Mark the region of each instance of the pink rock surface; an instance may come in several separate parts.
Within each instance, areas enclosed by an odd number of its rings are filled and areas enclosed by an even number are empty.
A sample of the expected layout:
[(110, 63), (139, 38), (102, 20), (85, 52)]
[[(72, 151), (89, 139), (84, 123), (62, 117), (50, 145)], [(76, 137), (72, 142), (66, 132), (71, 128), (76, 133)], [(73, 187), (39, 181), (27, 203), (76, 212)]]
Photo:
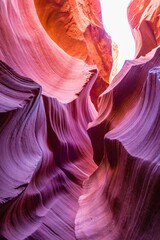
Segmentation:
[(59, 103), (56, 99), (47, 97), (41, 95), (41, 87), (32, 81), (17, 74), (5, 64), (1, 62), (1, 82), (2, 100), (5, 100), (0, 104), (1, 116), (1, 165), (0, 174), (1, 178), (0, 191), (0, 220), (1, 218), (0, 228), (1, 234), (8, 239), (24, 239), (32, 234), (34, 239), (53, 239), (59, 238), (74, 239), (75, 234), (74, 229), (74, 221), (78, 206), (78, 199), (82, 191), (82, 183), (97, 167), (93, 160), (93, 155), (90, 140), (86, 130), (88, 122), (92, 121), (95, 116), (96, 112), (88, 96), (96, 76), (96, 71), (93, 75), (92, 79), (80, 95), (78, 99), (67, 104)]
[[(159, 1), (149, 1), (135, 0), (131, 2), (128, 9), (129, 19), (137, 46), (136, 59), (125, 62), (122, 69), (115, 77), (109, 86), (106, 82), (111, 73), (112, 58), (110, 50), (111, 40), (103, 36), (104, 30), (100, 20), (100, 13), (99, 2), (95, 1), (91, 8), (91, 0), (79, 1), (71, 0), (65, 1), (1, 0), (0, 5), (1, 23), (0, 60), (0, 238), (11, 240), (76, 240), (160, 240), (160, 149), (160, 58), (159, 35)], [(46, 21), (46, 17), (51, 12), (51, 19), (56, 20), (54, 9), (60, 14), (65, 11), (64, 6), (70, 6), (69, 10), (64, 13), (75, 18), (76, 29), (83, 38), (79, 48), (69, 49), (68, 32), (63, 35), (64, 39), (57, 40), (50, 32), (54, 31), (58, 36), (65, 30), (66, 18), (63, 27), (58, 28)], [(104, 51), (107, 46), (109, 61), (102, 65), (107, 56)], [(80, 58), (80, 51), (85, 49), (82, 45), (87, 49)], [(45, 7), (43, 20), (43, 13), (40, 6)], [(147, 28), (148, 20), (151, 27)], [(71, 10), (77, 7), (75, 13)], [(72, 33), (72, 24), (69, 29)]]
[(95, 66), (88, 66), (83, 61), (74, 58), (68, 55), (56, 44), (49, 37), (40, 23), (34, 4), (33, 0), (25, 1), (21, 1), (17, 0), (13, 1), (7, 0), (8, 1), (3, 0), (0, 4), (1, 10), (1, 46), (0, 59), (7, 63), (10, 66), (18, 73), (24, 76), (32, 79), (36, 82), (42, 85), (43, 94), (54, 97), (63, 102), (67, 102), (75, 99), (77, 94), (82, 90), (83, 86), (89, 79), (91, 74), (89, 70), (95, 69)]
[[(77, 239), (108, 239), (122, 239), (126, 240), (130, 239), (134, 240), (159, 239), (160, 233), (159, 223), (160, 219), (160, 204), (159, 200), (160, 196), (159, 190), (160, 186), (159, 152), (160, 130), (160, 101), (159, 97), (160, 85), (160, 48), (146, 57), (137, 61), (126, 62), (125, 68), (129, 70), (123, 74), (123, 71), (117, 75), (117, 81), (113, 82), (102, 96), (99, 108), (99, 114), (96, 120), (91, 124), (88, 131), (93, 145), (95, 161), (100, 164), (98, 168), (84, 184), (84, 189), (83, 194), (79, 199), (80, 207), (76, 219), (76, 227)], [(153, 56), (150, 60), (151, 55)]]

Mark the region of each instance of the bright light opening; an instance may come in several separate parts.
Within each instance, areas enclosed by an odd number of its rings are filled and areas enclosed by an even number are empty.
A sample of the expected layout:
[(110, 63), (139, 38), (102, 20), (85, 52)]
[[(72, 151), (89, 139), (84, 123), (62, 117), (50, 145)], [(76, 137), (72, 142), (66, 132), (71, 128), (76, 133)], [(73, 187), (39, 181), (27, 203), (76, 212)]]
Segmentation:
[(125, 60), (134, 58), (135, 50), (135, 45), (134, 41), (128, 21), (127, 16), (127, 7), (129, 4), (130, 0), (100, 0), (101, 4), (102, 14), (102, 16), (104, 27), (106, 31), (111, 37), (114, 42), (118, 45), (119, 54), (118, 61), (118, 70), (121, 68), (124, 63)]

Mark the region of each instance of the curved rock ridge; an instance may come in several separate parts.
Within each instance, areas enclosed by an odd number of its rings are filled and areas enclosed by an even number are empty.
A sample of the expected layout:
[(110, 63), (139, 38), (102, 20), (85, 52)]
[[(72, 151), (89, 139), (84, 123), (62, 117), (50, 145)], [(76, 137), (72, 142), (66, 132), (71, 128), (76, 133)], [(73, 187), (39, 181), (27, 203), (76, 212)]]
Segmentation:
[[(93, 145), (94, 155), (94, 159), (98, 164), (102, 161), (104, 145), (103, 140), (104, 135), (106, 132), (111, 130), (120, 123), (124, 121), (124, 117), (129, 114), (130, 110), (135, 106), (136, 106), (137, 102), (141, 96), (141, 92), (143, 87), (144, 82), (146, 81), (149, 70), (152, 68), (160, 65), (160, 61), (159, 58), (160, 54), (160, 50), (158, 47), (145, 56), (135, 60), (126, 61), (124, 66), (122, 69), (113, 80), (111, 84), (101, 95), (101, 96), (98, 108), (98, 116), (90, 125), (88, 132), (90, 136)], [(97, 137), (99, 138), (97, 142)], [(98, 137), (97, 135), (98, 131)]]
[(62, 102), (69, 102), (76, 98), (77, 94), (81, 91), (83, 87), (90, 78), (91, 74), (90, 70), (96, 69), (96, 66), (88, 65), (82, 61), (74, 58), (66, 54), (56, 43), (51, 40), (40, 23), (36, 11), (33, 0), (25, 1), (21, 1), (17, 0), (13, 1), (7, 0), (1, 0), (0, 5), (1, 10), (0, 13), (2, 20), (0, 24), (1, 28), (1, 39), (0, 46), (1, 44), (0, 59), (13, 68), (16, 72), (24, 76), (32, 79), (42, 86), (43, 94), (59, 99)]
[(99, 70), (99, 75), (104, 81), (109, 82), (110, 73), (112, 68), (113, 60), (112, 49), (112, 41), (109, 35), (105, 31), (103, 27), (99, 0), (59, 0), (61, 1), (53, 0), (34, 0), (37, 12), (38, 15), (43, 26), (51, 38), (63, 49), (70, 55), (83, 60), (89, 64), (96, 64)]
[(135, 56), (137, 57), (144, 56), (154, 48), (155, 48), (160, 45), (160, 1), (158, 0), (134, 0), (132, 1), (131, 1), (128, 7), (128, 17), (129, 21), (136, 44), (136, 52)]
[[(100, 164), (97, 170), (84, 182), (83, 193), (79, 199), (80, 206), (76, 218), (76, 235), (77, 239), (95, 239), (100, 240), (107, 239), (118, 240), (125, 239), (140, 240), (153, 239), (158, 240), (160, 235), (159, 223), (160, 219), (160, 204), (159, 200), (160, 196), (159, 192), (160, 184), (160, 170), (159, 166), (160, 160), (159, 154), (160, 130), (160, 100), (159, 96), (160, 86), (160, 47), (157, 50), (152, 52), (153, 58), (142, 64), (134, 65), (121, 80), (118, 85), (113, 84), (102, 97), (101, 102), (99, 115), (94, 124), (90, 124), (89, 134), (91, 138), (94, 151), (94, 157), (96, 162)], [(139, 74), (139, 85), (133, 81), (133, 77), (137, 79), (136, 73)], [(98, 141), (95, 140), (95, 136), (100, 132)], [(110, 103), (104, 107), (104, 102)], [(131, 65), (137, 61), (131, 62)]]
[(82, 191), (82, 182), (97, 168), (92, 157), (93, 155), (90, 141), (86, 131), (88, 123), (95, 118), (96, 112), (88, 96), (88, 95), (97, 75), (95, 71), (92, 74), (92, 79), (76, 100), (68, 104), (63, 104), (52, 98), (41, 95), (41, 87), (29, 79), (20, 76), (2, 62), (1, 65), (1, 76), (0, 80), (2, 93), (1, 97), (2, 101), (0, 105), (1, 113), (0, 139), (1, 143), (0, 180), (0, 233), (8, 239), (16, 240), (21, 239), (63, 239), (65, 235), (67, 239), (75, 239), (74, 225), (74, 221), (78, 206), (78, 199)]
[(111, 48), (117, 48), (103, 29), (99, 1), (83, 0), (0, 0), (0, 28), (1, 32), (0, 51), (0, 239), (17, 240), (160, 240), (160, 148), (160, 67), (159, 18), (160, 4), (158, 0), (131, 0), (128, 10), (129, 19), (137, 47), (135, 60), (126, 61), (120, 72), (115, 76), (111, 84), (107, 83), (113, 73), (112, 62), (116, 56), (116, 50), (112, 52)]
[[(37, 141), (36, 141), (34, 129), (36, 125), (36, 119), (35, 117), (38, 111), (39, 104), (39, 100), (41, 95), (41, 87), (29, 79), (21, 77), (5, 64), (2, 62), (0, 62), (0, 132), (1, 149), (0, 174), (0, 202), (3, 203), (15, 197), (22, 192), (25, 186), (30, 180), (35, 169), (40, 159), (41, 150)], [(32, 161), (28, 161), (28, 159), (32, 159)]]

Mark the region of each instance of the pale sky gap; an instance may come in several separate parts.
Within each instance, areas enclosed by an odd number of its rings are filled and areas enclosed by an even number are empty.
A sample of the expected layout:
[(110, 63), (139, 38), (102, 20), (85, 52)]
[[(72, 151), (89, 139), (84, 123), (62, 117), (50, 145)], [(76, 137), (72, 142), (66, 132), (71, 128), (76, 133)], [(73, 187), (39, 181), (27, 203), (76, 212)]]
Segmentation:
[(102, 15), (104, 27), (106, 31), (118, 45), (119, 51), (119, 55), (118, 68), (119, 70), (122, 66), (125, 60), (134, 58), (135, 50), (135, 45), (134, 41), (129, 24), (128, 25), (127, 14), (127, 7), (129, 4), (130, 0), (100, 0), (101, 3)]

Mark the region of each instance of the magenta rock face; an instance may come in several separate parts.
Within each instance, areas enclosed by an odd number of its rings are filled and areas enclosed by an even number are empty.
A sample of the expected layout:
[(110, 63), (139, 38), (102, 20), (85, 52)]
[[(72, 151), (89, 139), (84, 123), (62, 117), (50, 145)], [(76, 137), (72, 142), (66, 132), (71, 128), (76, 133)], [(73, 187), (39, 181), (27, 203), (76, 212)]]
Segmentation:
[(75, 239), (74, 224), (75, 218), (78, 208), (78, 199), (82, 192), (82, 184), (96, 168), (93, 158), (91, 143), (86, 129), (88, 124), (95, 116), (95, 110), (90, 100), (86, 98), (95, 79), (97, 73), (95, 73), (87, 86), (80, 94), (78, 99), (66, 105), (59, 102), (55, 99), (41, 95), (41, 87), (32, 81), (17, 74), (5, 64), (1, 62), (1, 90), (2, 94), (1, 113), (1, 168), (0, 172), (1, 176), (1, 203), (0, 214), (1, 222), (0, 224), (1, 234), (10, 239), (24, 239), (32, 235), (34, 239), (52, 239), (54, 235), (57, 238)]
[[(83, 194), (79, 199), (80, 207), (76, 219), (76, 227), (77, 239), (136, 239), (159, 239), (160, 233), (159, 223), (160, 221), (160, 169), (159, 165), (160, 157), (159, 153), (160, 131), (160, 101), (159, 97), (160, 85), (160, 70), (159, 59), (160, 49), (157, 49), (153, 56), (152, 60), (142, 63), (138, 63), (135, 68), (135, 63), (125, 63), (129, 65), (133, 65), (120, 83), (113, 82), (114, 87), (111, 86), (101, 98), (100, 107), (100, 115), (90, 127), (89, 132), (92, 142), (94, 151), (95, 161), (100, 164), (98, 168), (84, 185), (84, 190)], [(103, 132), (97, 142), (95, 138), (100, 130)], [(136, 78), (139, 83), (137, 85)]]
[[(132, 1), (129, 10), (129, 17), (132, 25), (136, 30), (136, 41), (138, 37), (138, 20), (140, 16), (140, 11), (147, 9), (148, 4), (152, 5), (152, 14), (149, 19), (152, 23), (152, 35), (148, 34), (146, 50), (142, 37), (137, 56), (134, 60), (126, 61), (121, 70), (115, 77), (109, 86), (103, 81), (99, 73), (101, 67), (107, 82), (111, 69), (106, 70), (102, 63), (106, 56), (99, 57), (103, 50), (103, 34), (100, 35), (100, 45), (95, 35), (93, 43), (90, 37), (95, 33), (91, 31), (86, 37), (85, 27), (89, 28), (89, 21), (93, 20), (102, 27), (96, 15), (99, 4), (97, 0), (93, 6), (93, 13), (89, 15), (88, 10), (82, 15), (83, 4), (76, 0), (60, 1), (52, 1), (57, 10), (62, 9), (66, 13), (70, 13), (77, 3), (76, 13), (81, 21), (74, 29), (78, 32), (82, 39), (80, 51), (86, 41), (86, 45), (93, 49), (92, 57), (98, 53), (95, 63), (89, 59), (85, 62), (75, 56), (81, 53), (73, 47), (75, 57), (64, 51), (69, 44), (65, 41), (51, 39), (41, 24), (35, 9), (34, 1), (13, 0), (1, 0), (0, 5), (1, 23), (0, 60), (0, 239), (15, 240), (138, 240), (160, 240), (160, 56), (159, 37), (157, 18), (160, 4), (155, 0), (155, 4), (138, 0), (137, 3), (143, 2), (143, 9), (137, 8), (138, 13), (136, 16), (136, 0)], [(146, 24), (141, 25), (141, 36), (146, 32), (143, 28)], [(63, 50), (60, 46), (61, 42), (66, 42)], [(86, 5), (91, 4), (90, 0), (83, 1)], [(149, 41), (153, 43), (154, 34), (157, 41), (150, 45)], [(72, 31), (72, 26), (69, 34), (76, 36)], [(110, 44), (109, 39), (104, 48)], [(79, 38), (74, 40), (78, 44)]]

